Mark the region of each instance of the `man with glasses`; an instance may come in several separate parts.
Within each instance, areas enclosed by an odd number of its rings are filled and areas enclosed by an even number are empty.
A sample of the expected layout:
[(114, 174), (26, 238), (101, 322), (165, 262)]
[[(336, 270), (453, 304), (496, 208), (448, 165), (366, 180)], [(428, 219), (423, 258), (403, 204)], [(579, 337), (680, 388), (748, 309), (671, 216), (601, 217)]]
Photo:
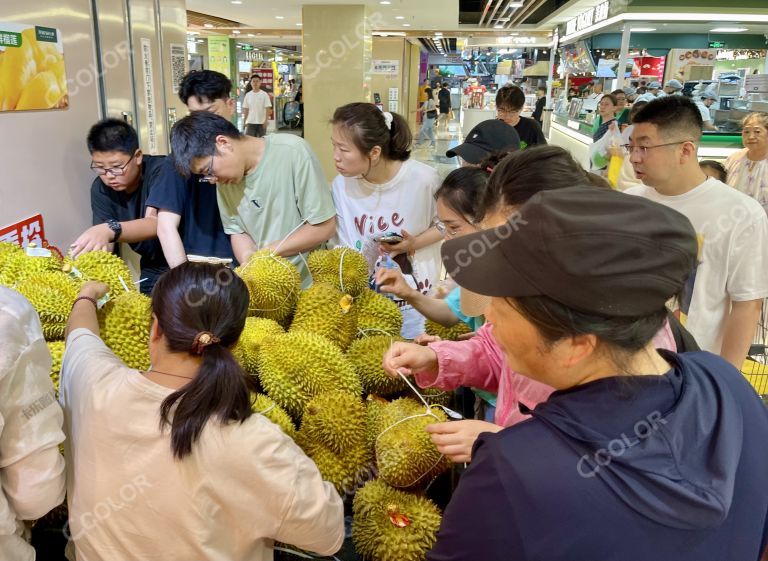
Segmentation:
[[(193, 175), (187, 179), (180, 177), (173, 164), (173, 157), (168, 157), (165, 163), (167, 173), (179, 177), (178, 181), (164, 183), (152, 191), (147, 204), (158, 210), (157, 231), (166, 260), (172, 268), (187, 261), (188, 257), (232, 261), (234, 257), (229, 237), (224, 231), (217, 202), (216, 190), (200, 175)], [(210, 70), (189, 72), (183, 79), (179, 88), (179, 98), (190, 110), (210, 112), (231, 120), (235, 112), (235, 100), (231, 97), (232, 83), (224, 74)]]
[(524, 149), (529, 146), (547, 143), (541, 128), (534, 119), (520, 116), (525, 104), (525, 95), (521, 89), (516, 85), (508, 84), (498, 90), (495, 101), (498, 118), (515, 128), (520, 140), (520, 148)]
[(119, 119), (105, 119), (92, 126), (87, 137), (87, 144), (92, 160), (90, 167), (97, 176), (91, 187), (91, 205), (94, 225), (81, 234), (70, 246), (71, 253), (74, 257), (90, 251), (113, 251), (116, 243), (125, 241), (140, 257), (141, 281), (140, 288), (142, 293), (149, 294), (157, 279), (168, 267), (157, 237), (157, 210), (146, 203), (153, 190), (164, 183), (182, 181), (178, 174), (170, 173), (168, 168), (164, 166), (165, 156), (144, 156), (139, 148), (138, 134), (128, 123)]
[(698, 164), (697, 151), (702, 132), (702, 118), (695, 104), (684, 96), (666, 96), (649, 103), (635, 115), (627, 149), (636, 175), (644, 184), (627, 189), (625, 193), (640, 195), (675, 209), (690, 220), (699, 235), (699, 265), (689, 278), (683, 293), (676, 303), (676, 310), (685, 326), (693, 335), (701, 348), (720, 355), (738, 368), (742, 365), (752, 341), (764, 298), (768, 295), (768, 218), (758, 202), (704, 173)]

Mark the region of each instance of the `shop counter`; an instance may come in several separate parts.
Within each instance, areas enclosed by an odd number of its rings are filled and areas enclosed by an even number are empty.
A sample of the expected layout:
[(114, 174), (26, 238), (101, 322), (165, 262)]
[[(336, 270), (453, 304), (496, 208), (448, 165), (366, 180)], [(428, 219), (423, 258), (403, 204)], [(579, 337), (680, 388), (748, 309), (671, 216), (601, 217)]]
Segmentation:
[[(555, 114), (552, 119), (549, 136), (549, 143), (567, 149), (586, 170), (590, 168), (590, 147), (592, 143), (592, 125), (582, 120), (570, 118), (566, 115), (559, 115)], [(740, 134), (713, 132), (705, 132), (701, 139), (698, 155), (700, 159), (711, 159), (723, 162), (728, 156), (743, 148)]]

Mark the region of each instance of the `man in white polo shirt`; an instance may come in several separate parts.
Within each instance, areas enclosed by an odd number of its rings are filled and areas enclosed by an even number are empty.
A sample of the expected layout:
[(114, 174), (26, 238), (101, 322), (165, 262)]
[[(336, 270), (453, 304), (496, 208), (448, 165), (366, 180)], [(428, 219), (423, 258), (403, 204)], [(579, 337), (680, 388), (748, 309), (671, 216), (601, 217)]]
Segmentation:
[(243, 117), (246, 129), (245, 133), (250, 136), (259, 137), (263, 137), (266, 133), (268, 121), (270, 117), (272, 105), (269, 95), (261, 89), (261, 78), (257, 75), (252, 75), (251, 80), (252, 90), (246, 94), (243, 103)]

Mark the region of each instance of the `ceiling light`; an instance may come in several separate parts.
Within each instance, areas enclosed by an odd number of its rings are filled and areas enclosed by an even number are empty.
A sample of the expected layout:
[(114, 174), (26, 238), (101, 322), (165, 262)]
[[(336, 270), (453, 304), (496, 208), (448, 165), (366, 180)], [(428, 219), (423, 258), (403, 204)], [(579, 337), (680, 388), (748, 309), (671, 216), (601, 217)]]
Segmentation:
[(409, 27), (412, 25), (408, 23), (405, 23), (401, 25), (404, 27)]
[(397, 20), (402, 20), (406, 18), (403, 16), (395, 16), (396, 21)]
[(640, 27), (638, 28), (631, 28), (631, 32), (652, 32), (656, 31), (656, 28), (649, 28)]
[(435, 32), (434, 35), (437, 36), (441, 36), (444, 34), (441, 32)]
[(205, 23), (204, 26), (206, 28), (213, 28), (214, 26), (214, 25), (209, 23)]
[(507, 8), (518, 8), (523, 7), (524, 2), (520, 1), (517, 1), (513, 0), (508, 3)]
[(496, 21), (501, 22), (509, 22), (511, 18), (507, 17), (503, 17), (502, 19), (501, 17), (496, 19), (498, 20)]
[(379, 2), (381, 3), (379, 4), (384, 5), (390, 5), (391, 3), (392, 2), (387, 0), (383, 0)]
[(281, 19), (279, 20), (285, 19), (284, 16), (278, 16), (280, 15), (276, 16), (275, 15), (275, 19)]
[(192, 31), (188, 31), (188, 33), (187, 34), (191, 36), (198, 35), (199, 33), (200, 32)]
[(241, 32), (237, 30), (233, 30), (232, 33), (235, 34), (240, 34)]
[(255, 34), (251, 33), (250, 34), (249, 32), (248, 37), (255, 37)]
[(242, 4), (242, 0), (231, 0), (231, 3), (235, 5), (239, 5)]
[(514, 33), (509, 33), (509, 36), (519, 36), (519, 33), (517, 32), (512, 32)]
[(747, 31), (747, 28), (743, 27), (720, 27), (716, 28), (710, 29), (710, 32), (715, 33), (737, 33)]
[(494, 24), (494, 29), (503, 29), (504, 27), (503, 25), (499, 24), (495, 25)]

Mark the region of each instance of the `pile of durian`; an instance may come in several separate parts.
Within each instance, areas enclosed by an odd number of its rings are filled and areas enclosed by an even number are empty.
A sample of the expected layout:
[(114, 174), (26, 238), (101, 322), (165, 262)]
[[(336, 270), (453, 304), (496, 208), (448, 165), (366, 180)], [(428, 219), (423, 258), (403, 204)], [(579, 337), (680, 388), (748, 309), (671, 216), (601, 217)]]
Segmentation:
[[(426, 487), (451, 464), (437, 451), (424, 427), (448, 419), (440, 406), (447, 403), (444, 391), (421, 391), (428, 407), (403, 380), (386, 376), (381, 359), (393, 341), (398, 341), (403, 319), (395, 302), (369, 288), (367, 260), (353, 250), (339, 248), (312, 252), (307, 260), (314, 284), (301, 291), (299, 273), (289, 261), (262, 250), (235, 271), (249, 287), (250, 311), (243, 334), (233, 349), (234, 356), (254, 381), (253, 410), (274, 422), (314, 460), (325, 479), (333, 484), (343, 498), (353, 498), (353, 540), (358, 554), (371, 561), (418, 561), (434, 545), (442, 514), (436, 505), (424, 495)], [(38, 312), (53, 359), (52, 377), (57, 387), (64, 345), (62, 340), (69, 312), (83, 281), (97, 279), (110, 285), (110, 301), (98, 311), (102, 339), (130, 368), (149, 368), (148, 342), (151, 313), (149, 298), (138, 293), (122, 260), (106, 252), (91, 252), (74, 260), (51, 257), (31, 257), (15, 246), (0, 243), (0, 283), (15, 289), (27, 297)], [(457, 337), (466, 327), (445, 331), (434, 325), (429, 331), (444, 337)]]

